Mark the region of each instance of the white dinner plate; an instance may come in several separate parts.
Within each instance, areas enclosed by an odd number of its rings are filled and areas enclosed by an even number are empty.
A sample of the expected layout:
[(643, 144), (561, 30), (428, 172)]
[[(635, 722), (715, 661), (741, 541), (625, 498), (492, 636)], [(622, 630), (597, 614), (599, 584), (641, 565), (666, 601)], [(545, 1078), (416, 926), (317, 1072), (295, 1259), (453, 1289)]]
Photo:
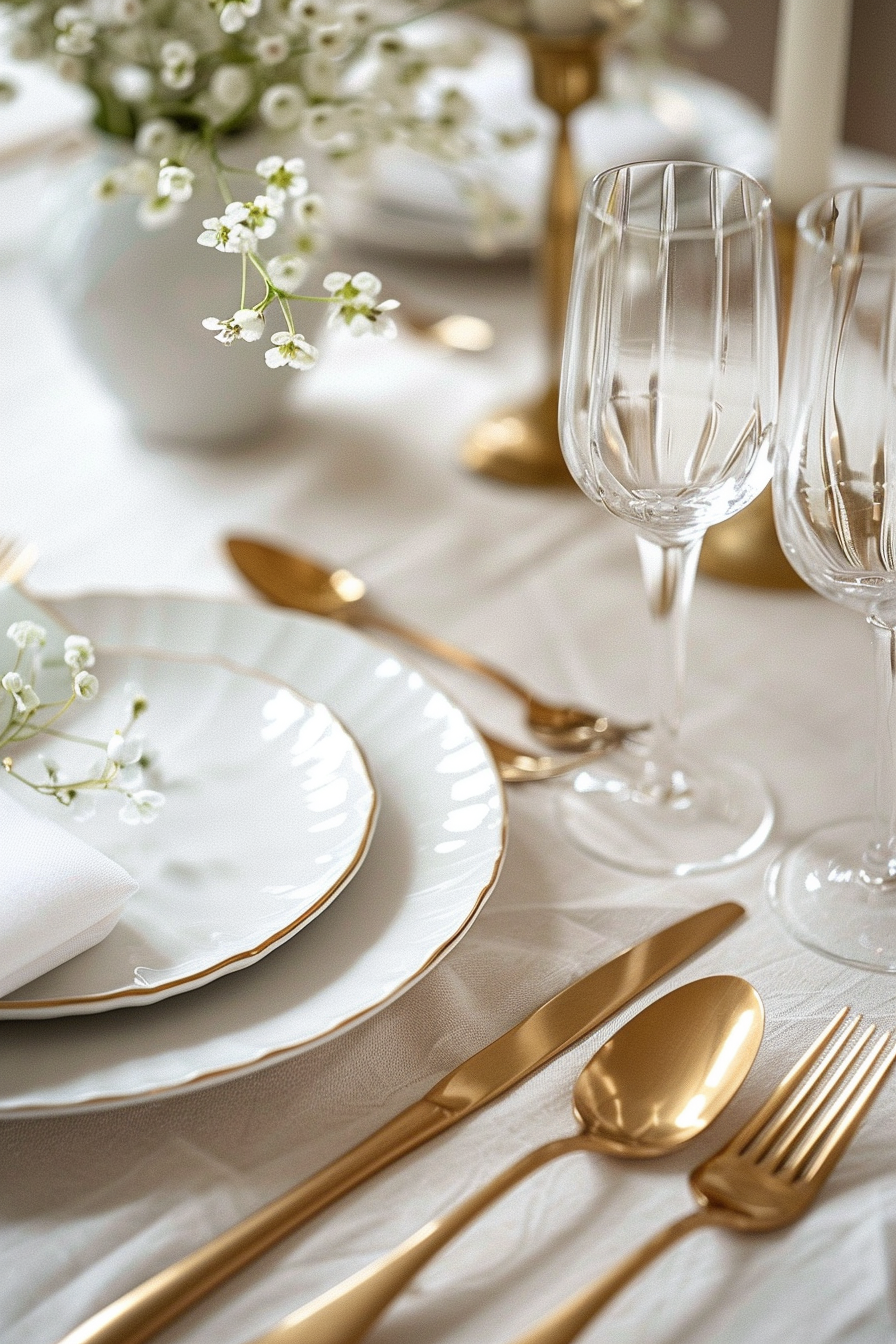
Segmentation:
[(226, 1080), (289, 1057), (340, 1033), (395, 999), (431, 969), (468, 929), (498, 877), (506, 841), (506, 802), (493, 760), (467, 718), (444, 694), (383, 647), (338, 624), (260, 606), (178, 597), (100, 595), (53, 602), (62, 620), (106, 647), (152, 648), (195, 657), (220, 657), (278, 678), (310, 698), (328, 703), (359, 743), (378, 787), (380, 814), (368, 856), (354, 880), (330, 906), (295, 938), (243, 973), (144, 1009), (60, 1020), (0, 1023), (0, 1116), (45, 1115), (135, 1103)]
[[(121, 794), (98, 792), (94, 815), (81, 821), (73, 811), (5, 776), (1, 784), (35, 812), (43, 813), (122, 865), (140, 885), (111, 932), (95, 946), (8, 994), (0, 1003), (0, 1021), (94, 1013), (129, 1006), (145, 1006), (254, 964), (316, 917), (355, 874), (369, 846), (376, 817), (376, 792), (360, 750), (330, 710), (301, 696), (273, 678), (210, 661), (154, 653), (100, 651), (93, 670), (100, 682), (100, 696), (71, 708), (65, 719), (65, 731), (103, 743), (128, 720), (135, 686), (145, 695), (149, 707), (139, 721), (151, 765), (145, 783), (164, 794), (165, 803), (149, 826), (120, 821)], [(55, 738), (51, 752), (65, 778), (89, 778), (98, 749)], [(16, 771), (34, 782), (44, 778), (45, 738), (16, 755)]]

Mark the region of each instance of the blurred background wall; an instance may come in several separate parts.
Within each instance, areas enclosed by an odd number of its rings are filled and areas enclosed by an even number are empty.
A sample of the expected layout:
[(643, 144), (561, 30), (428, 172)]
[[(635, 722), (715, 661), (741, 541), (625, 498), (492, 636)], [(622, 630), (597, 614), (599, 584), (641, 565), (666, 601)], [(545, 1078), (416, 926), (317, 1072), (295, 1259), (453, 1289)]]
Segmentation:
[[(852, 40), (845, 131), (845, 141), (896, 156), (896, 0), (853, 0)], [(731, 24), (731, 33), (726, 43), (691, 62), (702, 71), (738, 89), (768, 110), (770, 106), (778, 5), (777, 0), (717, 0)]]

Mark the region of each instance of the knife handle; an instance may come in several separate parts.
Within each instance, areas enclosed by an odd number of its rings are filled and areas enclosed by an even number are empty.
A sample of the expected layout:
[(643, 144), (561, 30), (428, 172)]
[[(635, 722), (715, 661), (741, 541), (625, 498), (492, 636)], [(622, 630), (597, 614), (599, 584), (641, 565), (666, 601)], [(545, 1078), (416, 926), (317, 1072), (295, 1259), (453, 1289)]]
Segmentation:
[(58, 1344), (143, 1344), (213, 1290), (317, 1214), (379, 1170), (454, 1123), (456, 1115), (424, 1098), (405, 1110), (352, 1150), (187, 1256), (146, 1280), (69, 1332)]

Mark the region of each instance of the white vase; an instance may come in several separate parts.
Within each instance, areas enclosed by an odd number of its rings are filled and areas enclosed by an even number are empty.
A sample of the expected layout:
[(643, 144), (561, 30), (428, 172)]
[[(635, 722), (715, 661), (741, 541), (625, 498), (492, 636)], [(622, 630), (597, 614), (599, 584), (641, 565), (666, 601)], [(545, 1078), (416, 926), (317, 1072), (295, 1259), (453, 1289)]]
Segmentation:
[[(200, 325), (205, 317), (228, 318), (240, 304), (240, 257), (197, 245), (203, 218), (223, 213), (224, 204), (210, 177), (197, 181), (197, 190), (173, 224), (148, 231), (137, 222), (135, 196), (103, 203), (91, 188), (106, 172), (134, 157), (133, 147), (121, 140), (104, 136), (93, 153), (55, 170), (45, 201), (37, 262), (77, 342), (103, 384), (122, 403), (140, 438), (212, 449), (234, 447), (261, 436), (283, 417), (287, 400), (299, 374), (287, 368), (270, 370), (263, 359), (271, 334), (283, 326), (279, 307), (269, 309), (266, 336), (258, 342), (224, 346)], [(226, 145), (226, 161), (250, 168), (271, 149), (270, 141), (247, 136)], [(313, 342), (325, 312), (324, 305), (294, 305), (298, 329)], [(318, 294), (325, 264), (321, 258), (303, 282), (305, 292)], [(263, 185), (242, 173), (232, 181), (250, 199)], [(261, 295), (261, 279), (250, 266), (249, 303)]]

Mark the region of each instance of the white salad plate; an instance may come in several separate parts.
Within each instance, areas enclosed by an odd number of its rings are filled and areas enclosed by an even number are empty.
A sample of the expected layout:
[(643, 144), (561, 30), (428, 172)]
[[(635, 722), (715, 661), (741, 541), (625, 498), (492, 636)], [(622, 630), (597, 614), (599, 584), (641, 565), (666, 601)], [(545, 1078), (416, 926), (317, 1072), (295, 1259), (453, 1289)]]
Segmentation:
[[(142, 783), (162, 793), (165, 802), (149, 825), (124, 823), (118, 816), (125, 799), (120, 793), (96, 792), (94, 815), (80, 821), (75, 809), (30, 791), (17, 780), (3, 777), (0, 786), (121, 864), (140, 885), (111, 932), (94, 946), (0, 1000), (0, 1020), (85, 1014), (158, 1002), (254, 964), (317, 916), (355, 874), (367, 851), (376, 819), (377, 797), (361, 751), (331, 711), (270, 677), (206, 659), (139, 651), (99, 652), (93, 669), (102, 687), (98, 698), (72, 707), (65, 717), (65, 731), (96, 742), (91, 746), (55, 738), (51, 753), (64, 779), (89, 778), (113, 730), (127, 725), (136, 687), (149, 705), (137, 722), (150, 763)], [(45, 739), (15, 755), (16, 772), (33, 781), (46, 780)], [(48, 655), (67, 631), (49, 628)], [(0, 604), (0, 615), (22, 597), (8, 591)], [(68, 675), (53, 698), (65, 697)]]
[(132, 1104), (224, 1081), (293, 1056), (348, 1029), (395, 999), (427, 973), (467, 931), (498, 877), (507, 840), (504, 794), (493, 760), (469, 720), (440, 690), (382, 646), (336, 623), (260, 606), (192, 598), (96, 594), (51, 603), (63, 624), (89, 635), (101, 649), (147, 649), (194, 658), (219, 659), (257, 670), (330, 707), (360, 745), (377, 787), (381, 811), (366, 861), (336, 901), (299, 934), (247, 971), (144, 1009), (55, 1020), (0, 1023), (0, 1116), (39, 1116)]

